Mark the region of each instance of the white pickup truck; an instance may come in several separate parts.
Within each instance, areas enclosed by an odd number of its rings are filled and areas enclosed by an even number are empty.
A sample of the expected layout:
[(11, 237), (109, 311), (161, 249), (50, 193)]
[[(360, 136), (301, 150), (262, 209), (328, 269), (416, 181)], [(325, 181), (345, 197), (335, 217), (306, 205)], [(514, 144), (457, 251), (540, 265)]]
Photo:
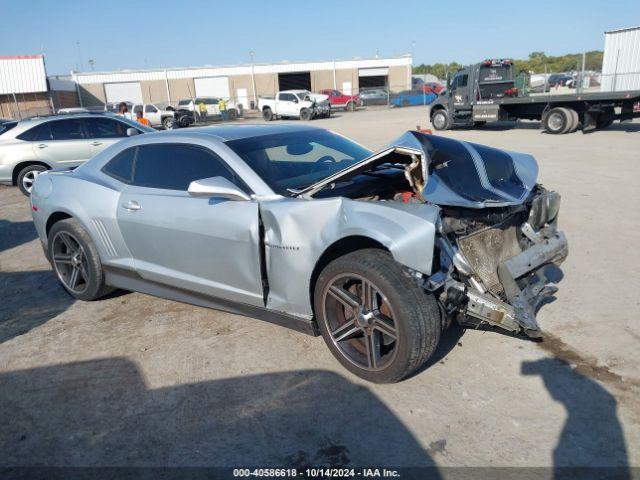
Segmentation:
[(172, 110), (164, 109), (155, 104), (134, 104), (131, 109), (134, 119), (137, 111), (143, 112), (143, 117), (150, 121), (151, 127), (162, 127), (166, 129), (172, 129), (176, 127), (175, 116), (175, 112)]
[(329, 117), (331, 114), (331, 109), (327, 95), (315, 94), (305, 90), (287, 90), (278, 92), (275, 99), (271, 98), (259, 98), (258, 106), (265, 121), (269, 121), (279, 117), (294, 117), (303, 120), (309, 120), (319, 117)]

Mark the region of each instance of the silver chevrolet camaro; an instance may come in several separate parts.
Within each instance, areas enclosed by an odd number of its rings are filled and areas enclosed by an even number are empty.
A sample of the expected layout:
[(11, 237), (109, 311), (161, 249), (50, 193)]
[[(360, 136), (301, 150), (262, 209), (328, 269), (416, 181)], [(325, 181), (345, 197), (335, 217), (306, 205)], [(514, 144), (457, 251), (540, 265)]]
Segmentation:
[(566, 239), (556, 228), (560, 195), (537, 184), (537, 165), (532, 156), (410, 131), (375, 153), (336, 133), (304, 125), (245, 125), (212, 127), (130, 137), (115, 144), (73, 171), (49, 171), (38, 176), (31, 194), (32, 216), (45, 253), (64, 288), (78, 300), (96, 300), (117, 287), (263, 319), (315, 335), (320, 333), (336, 358), (353, 373), (372, 382), (394, 382), (413, 374), (434, 353), (443, 329), (453, 321), (466, 327), (490, 329), (531, 338), (542, 337), (535, 315), (540, 304), (557, 290), (552, 283), (568, 251)]

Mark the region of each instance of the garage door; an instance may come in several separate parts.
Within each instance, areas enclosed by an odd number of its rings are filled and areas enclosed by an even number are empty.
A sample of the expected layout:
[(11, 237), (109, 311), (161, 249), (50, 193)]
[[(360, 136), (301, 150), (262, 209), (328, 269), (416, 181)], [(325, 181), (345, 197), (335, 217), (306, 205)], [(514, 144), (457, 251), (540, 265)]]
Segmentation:
[(217, 97), (228, 98), (230, 97), (229, 90), (229, 84), (228, 77), (224, 76), (225, 77), (210, 77), (194, 78), (196, 97)]
[(295, 90), (299, 89), (306, 90), (311, 90), (311, 81), (310, 72), (302, 72), (298, 73), (281, 73), (278, 75), (279, 85), (279, 91), (288, 90)]
[(366, 88), (375, 88), (386, 87), (388, 82), (388, 67), (383, 67), (381, 68), (365, 68), (359, 69), (359, 85), (361, 89)]
[(136, 103), (143, 103), (142, 91), (140, 82), (124, 82), (120, 83), (108, 83), (104, 85), (107, 103), (115, 103), (125, 101)]

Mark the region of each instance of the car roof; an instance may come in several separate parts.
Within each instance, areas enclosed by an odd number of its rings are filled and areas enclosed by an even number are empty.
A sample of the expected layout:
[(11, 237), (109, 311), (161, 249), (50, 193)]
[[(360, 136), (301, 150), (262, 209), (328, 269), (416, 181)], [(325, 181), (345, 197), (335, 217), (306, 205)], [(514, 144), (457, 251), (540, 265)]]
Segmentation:
[(226, 125), (190, 128), (161, 132), (162, 137), (175, 135), (180, 137), (195, 135), (193, 136), (209, 135), (225, 142), (240, 139), (267, 135), (287, 133), (296, 133), (315, 130), (323, 130), (318, 127), (304, 125), (284, 124), (272, 125), (260, 124)]

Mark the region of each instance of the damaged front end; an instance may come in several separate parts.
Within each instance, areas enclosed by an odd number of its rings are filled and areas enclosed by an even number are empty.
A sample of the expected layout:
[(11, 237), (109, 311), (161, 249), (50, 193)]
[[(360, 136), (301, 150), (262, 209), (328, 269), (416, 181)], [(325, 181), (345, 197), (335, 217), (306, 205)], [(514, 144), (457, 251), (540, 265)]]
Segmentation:
[[(452, 211), (444, 207), (437, 242), (440, 257), (439, 268), (429, 279), (428, 288), (437, 294), (448, 312), (456, 315), (458, 322), (466, 326), (499, 328), (514, 334), (524, 334), (532, 339), (541, 337), (540, 328), (536, 320), (536, 313), (539, 307), (558, 291), (553, 283), (559, 279), (560, 274), (557, 268), (568, 255), (568, 245), (565, 235), (556, 228), (560, 198), (558, 194), (537, 187), (532, 199), (520, 208), (506, 207), (498, 214), (482, 211), (478, 212), (484, 221), (478, 221), (478, 216), (469, 216), (468, 212)], [(503, 217), (494, 223), (490, 222), (497, 216)]]
[(568, 255), (568, 245), (564, 234), (557, 229), (560, 195), (537, 184), (538, 165), (532, 156), (415, 132), (407, 132), (384, 149), (364, 160), (298, 193), (310, 197), (325, 189), (332, 190), (351, 177), (364, 174), (380, 176), (381, 182), (394, 183), (383, 175), (385, 168), (395, 168), (405, 179), (405, 191), (394, 191), (356, 199), (383, 202), (396, 201), (429, 203), (440, 208), (440, 216), (436, 229), (432, 272), (410, 272), (421, 286), (434, 294), (450, 317), (468, 327), (497, 329), (537, 339), (541, 334), (536, 318), (537, 309), (557, 291), (553, 283), (559, 279), (559, 266)]
[(437, 239), (439, 262), (426, 283), (429, 289), (437, 294), (446, 310), (465, 326), (495, 328), (534, 338), (542, 337), (535, 313), (558, 289), (552, 284), (560, 278), (559, 266), (568, 255), (568, 245), (565, 235), (557, 229), (560, 195), (536, 183), (538, 170), (534, 157), (454, 140), (431, 137), (410, 132), (402, 143), (421, 147), (428, 162), (428, 180), (422, 194), (426, 201), (435, 203), (442, 209)]

